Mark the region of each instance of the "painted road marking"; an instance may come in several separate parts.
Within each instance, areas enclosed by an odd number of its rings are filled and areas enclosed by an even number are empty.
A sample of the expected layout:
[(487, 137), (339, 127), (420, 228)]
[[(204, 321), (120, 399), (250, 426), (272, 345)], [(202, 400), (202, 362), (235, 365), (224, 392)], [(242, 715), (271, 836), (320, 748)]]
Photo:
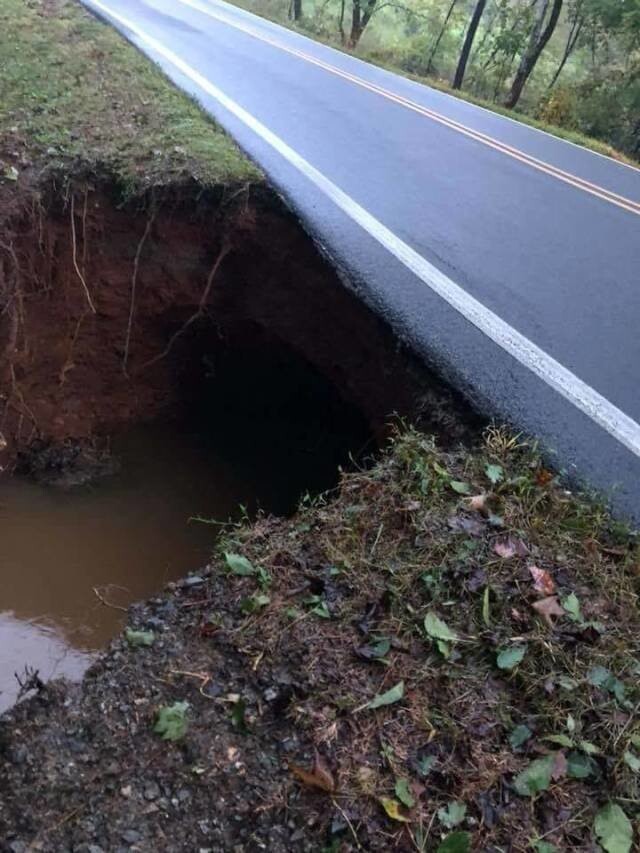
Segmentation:
[(555, 390), (637, 456), (640, 457), (640, 425), (548, 354), (468, 293), (419, 254), (258, 120), (172, 51), (133, 22), (111, 10), (99, 0), (85, 0), (88, 4), (130, 32), (138, 41), (167, 62), (270, 146), (285, 160), (303, 175), (341, 210), (435, 293), (506, 352)]
[(275, 48), (321, 68), (358, 86), (368, 90), (504, 154), (524, 164), (636, 215), (640, 215), (640, 203), (570, 173), (539, 159), (482, 132), (478, 131), (444, 115), (324, 61), (305, 52), (289, 46), (260, 32), (249, 25), (240, 23), (221, 12), (193, 0), (178, 0), (184, 5), (219, 22), (236, 29)]

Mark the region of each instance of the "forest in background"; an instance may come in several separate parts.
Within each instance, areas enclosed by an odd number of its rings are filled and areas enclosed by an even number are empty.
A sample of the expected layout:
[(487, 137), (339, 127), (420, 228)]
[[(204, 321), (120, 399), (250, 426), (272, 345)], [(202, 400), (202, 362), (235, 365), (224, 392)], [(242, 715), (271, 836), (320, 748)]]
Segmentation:
[(594, 138), (634, 159), (640, 159), (640, 0), (241, 0), (241, 5), (261, 15), (283, 22), (288, 20), (309, 33), (352, 50), (366, 58), (456, 89), (462, 93), (572, 133)]

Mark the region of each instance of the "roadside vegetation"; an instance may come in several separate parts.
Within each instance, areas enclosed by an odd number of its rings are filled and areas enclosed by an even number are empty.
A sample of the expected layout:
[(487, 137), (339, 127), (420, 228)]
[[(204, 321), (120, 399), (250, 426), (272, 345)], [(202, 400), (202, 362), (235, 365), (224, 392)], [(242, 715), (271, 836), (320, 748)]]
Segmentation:
[(133, 191), (189, 176), (204, 184), (225, 184), (260, 180), (259, 174), (228, 137), (201, 110), (165, 80), (164, 75), (110, 28), (95, 20), (78, 3), (65, 0), (0, 0), (0, 180), (6, 184), (38, 174), (41, 170), (84, 173), (108, 170)]
[(640, 0), (436, 0), (348, 0), (239, 0), (238, 5), (277, 21), (292, 25), (307, 33), (372, 61), (464, 98), (613, 157), (637, 162), (640, 158)]

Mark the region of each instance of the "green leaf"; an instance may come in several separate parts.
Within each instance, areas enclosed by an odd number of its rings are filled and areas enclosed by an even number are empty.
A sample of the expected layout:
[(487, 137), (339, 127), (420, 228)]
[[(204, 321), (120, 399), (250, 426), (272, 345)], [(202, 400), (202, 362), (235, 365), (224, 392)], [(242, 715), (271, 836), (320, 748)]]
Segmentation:
[(416, 764), (418, 772), (422, 777), (426, 777), (431, 771), (435, 765), (437, 760), (436, 756), (430, 755), (429, 756), (425, 756), (419, 759)]
[(571, 751), (567, 757), (567, 774), (570, 778), (579, 779), (588, 778), (593, 772), (593, 763), (590, 757), (582, 753), (575, 751)]
[(241, 603), (241, 608), (244, 613), (251, 614), (256, 612), (270, 603), (270, 597), (265, 594), (254, 594), (254, 595), (244, 598)]
[(404, 822), (408, 822), (409, 819), (400, 813), (400, 803), (393, 799), (389, 798), (381, 797), (379, 801), (383, 807), (387, 815), (395, 821)]
[(640, 760), (635, 754), (628, 750), (625, 750), (623, 757), (625, 762), (635, 774), (640, 772)]
[(482, 615), (484, 624), (489, 628), (491, 623), (490, 612), (490, 587), (486, 585), (483, 596)]
[(612, 675), (610, 671), (604, 667), (599, 665), (592, 668), (587, 675), (587, 680), (592, 686), (599, 687), (605, 687), (607, 683), (612, 677)]
[(543, 736), (543, 739), (567, 748), (570, 748), (574, 746), (574, 742), (569, 736), (562, 734), (555, 734)]
[(631, 823), (623, 810), (616, 804), (609, 802), (596, 814), (594, 829), (601, 845), (607, 853), (628, 853), (631, 849), (633, 837), (633, 831)]
[(399, 801), (409, 809), (415, 805), (415, 800), (410, 790), (408, 780), (405, 778), (400, 778), (396, 780), (395, 789), (395, 794)]
[(452, 801), (444, 808), (440, 808), (437, 813), (440, 821), (447, 829), (452, 829), (459, 825), (464, 819), (466, 814), (467, 808), (465, 804), (456, 801)]
[(430, 611), (425, 617), (424, 622), (424, 627), (427, 634), (432, 638), (438, 640), (443, 640), (447, 642), (456, 642), (458, 638), (455, 632), (443, 621), (434, 613)]
[(470, 485), (464, 482), (453, 480), (449, 482), (451, 487), (456, 493), (467, 496), (471, 494), (472, 490)]
[(443, 640), (436, 640), (436, 643), (438, 650), (443, 657), (448, 660), (450, 658), (452, 650), (451, 644)]
[(541, 840), (533, 843), (533, 846), (536, 852), (537, 853), (559, 853), (558, 849), (554, 844)]
[(128, 643), (134, 647), (148, 647), (152, 646), (155, 640), (155, 635), (153, 631), (135, 630), (127, 627), (125, 631), (125, 636)]
[(311, 608), (310, 612), (324, 619), (331, 619), (331, 614), (328, 608), (326, 601), (323, 599), (315, 606)]
[(457, 831), (448, 835), (437, 848), (436, 853), (469, 853), (471, 846), (471, 838), (470, 833), (463, 831)]
[(515, 646), (503, 649), (499, 651), (497, 658), (497, 666), (503, 670), (513, 670), (523, 659), (526, 652), (526, 646)]
[(488, 464), (485, 468), (485, 473), (488, 478), (493, 485), (495, 485), (503, 479), (504, 475), (504, 471), (501, 465), (494, 464)]
[(256, 573), (256, 569), (248, 559), (241, 555), (228, 552), (224, 553), (226, 563), (232, 574), (239, 576), (251, 576)]
[(386, 692), (377, 695), (368, 703), (364, 707), (372, 710), (381, 707), (396, 703), (402, 699), (404, 695), (404, 681), (400, 681), (394, 686)]
[(522, 724), (515, 727), (509, 736), (509, 742), (512, 748), (516, 749), (523, 745), (532, 735), (532, 732), (527, 725)]
[(524, 770), (515, 777), (514, 784), (515, 790), (522, 796), (532, 796), (539, 792), (547, 790), (550, 784), (553, 770), (554, 759), (553, 756), (545, 756), (545, 757), (535, 760)]
[(579, 746), (582, 751), (589, 755), (595, 755), (600, 754), (601, 750), (597, 746), (590, 742), (582, 739), (579, 743)]
[(157, 713), (156, 720), (153, 730), (155, 733), (161, 735), (164, 740), (177, 741), (183, 738), (187, 731), (188, 727), (187, 712), (189, 708), (189, 702), (175, 702), (172, 706), (162, 706)]
[(584, 620), (581, 610), (581, 606), (579, 600), (575, 594), (572, 593), (561, 601), (562, 605), (569, 616), (574, 622), (582, 623)]

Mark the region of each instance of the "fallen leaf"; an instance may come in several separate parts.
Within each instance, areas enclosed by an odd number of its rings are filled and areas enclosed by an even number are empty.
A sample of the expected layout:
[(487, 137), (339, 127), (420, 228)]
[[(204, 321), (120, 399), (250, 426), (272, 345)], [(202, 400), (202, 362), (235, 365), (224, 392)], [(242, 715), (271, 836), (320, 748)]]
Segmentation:
[(155, 635), (153, 631), (134, 630), (130, 628), (126, 628), (125, 635), (127, 642), (134, 647), (148, 647), (154, 644), (155, 639)]
[(523, 745), (532, 735), (532, 731), (525, 724), (520, 724), (513, 729), (509, 736), (509, 742), (512, 748), (516, 749)]
[(567, 773), (570, 778), (577, 779), (583, 779), (588, 777), (592, 774), (594, 767), (592, 759), (588, 756), (576, 751), (569, 752), (567, 763)]
[(335, 794), (336, 788), (336, 784), (332, 772), (323, 758), (316, 749), (314, 763), (312, 770), (308, 771), (301, 767), (294, 764), (290, 765), (291, 772), (301, 783), (308, 787), (319, 789), (327, 793)]
[(455, 642), (458, 638), (456, 633), (442, 620), (434, 613), (431, 611), (425, 616), (424, 623), (424, 627), (427, 634), (432, 638), (438, 640), (442, 640), (446, 642)]
[(556, 596), (548, 596), (536, 602), (534, 602), (532, 606), (542, 617), (549, 627), (553, 627), (552, 616), (562, 616), (566, 613), (561, 606)]
[(153, 728), (154, 732), (161, 735), (164, 740), (175, 741), (182, 739), (186, 733), (188, 728), (187, 712), (189, 708), (189, 703), (185, 701), (183, 702), (176, 702), (169, 706), (163, 706), (158, 710), (155, 724)]
[(594, 826), (595, 833), (606, 853), (628, 853), (631, 849), (633, 838), (633, 829), (631, 823), (622, 808), (616, 804), (609, 802), (596, 815)]
[(408, 780), (405, 778), (400, 778), (396, 780), (395, 789), (395, 794), (399, 801), (408, 808), (412, 808), (415, 804), (415, 800), (410, 790)]
[(565, 755), (562, 751), (556, 751), (553, 756), (553, 763), (551, 773), (551, 777), (555, 782), (567, 775), (568, 765), (567, 759)]
[(627, 749), (624, 753), (623, 758), (625, 762), (630, 768), (634, 773), (640, 773), (640, 760), (634, 753)]
[(450, 482), (450, 486), (452, 490), (459, 494), (464, 495), (469, 495), (471, 491), (470, 485), (464, 482), (452, 480)]
[(484, 515), (489, 514), (488, 501), (488, 496), (485, 494), (478, 494), (480, 495), (473, 496), (469, 498), (469, 505), (472, 510), (479, 512)]
[(562, 605), (572, 621), (579, 623), (584, 623), (584, 618), (581, 611), (581, 606), (579, 600), (575, 594), (576, 593), (572, 593), (562, 600)]
[(485, 468), (485, 473), (486, 475), (493, 485), (495, 485), (503, 479), (504, 475), (504, 471), (501, 465), (494, 464), (488, 464)]
[(549, 572), (534, 565), (529, 566), (529, 571), (533, 579), (535, 590), (546, 596), (552, 595), (555, 591), (555, 583)]
[(387, 815), (395, 821), (408, 822), (410, 819), (400, 813), (400, 803), (394, 799), (382, 797), (379, 800)]
[(520, 539), (508, 538), (507, 539), (499, 540), (494, 544), (494, 552), (503, 559), (509, 559), (518, 556), (527, 556), (528, 550), (524, 543)]
[(467, 808), (465, 804), (456, 801), (452, 801), (444, 808), (440, 808), (437, 813), (439, 821), (448, 829), (452, 829), (459, 825), (464, 819), (466, 814)]
[(486, 585), (483, 596), (482, 616), (485, 626), (490, 627), (491, 622), (490, 611), (490, 587)]
[(456, 831), (448, 835), (437, 848), (436, 853), (469, 853), (471, 846), (471, 838), (470, 833), (463, 831)]
[(504, 670), (512, 670), (522, 661), (526, 653), (526, 646), (514, 646), (512, 647), (503, 649), (499, 651), (497, 658), (497, 667)]
[(404, 681), (400, 681), (393, 687), (384, 693), (376, 695), (376, 696), (362, 708), (371, 710), (392, 704), (401, 700), (404, 695)]
[(532, 796), (539, 792), (547, 790), (551, 782), (554, 765), (554, 756), (550, 755), (534, 760), (530, 765), (518, 774), (514, 780), (514, 785), (516, 792), (522, 796)]
[(224, 555), (227, 566), (232, 574), (239, 576), (249, 576), (254, 575), (256, 571), (255, 568), (249, 560), (243, 556), (235, 553), (225, 552)]
[(356, 654), (363, 659), (368, 660), (380, 660), (384, 658), (391, 648), (391, 642), (389, 638), (383, 637), (374, 642), (361, 646), (356, 649)]

